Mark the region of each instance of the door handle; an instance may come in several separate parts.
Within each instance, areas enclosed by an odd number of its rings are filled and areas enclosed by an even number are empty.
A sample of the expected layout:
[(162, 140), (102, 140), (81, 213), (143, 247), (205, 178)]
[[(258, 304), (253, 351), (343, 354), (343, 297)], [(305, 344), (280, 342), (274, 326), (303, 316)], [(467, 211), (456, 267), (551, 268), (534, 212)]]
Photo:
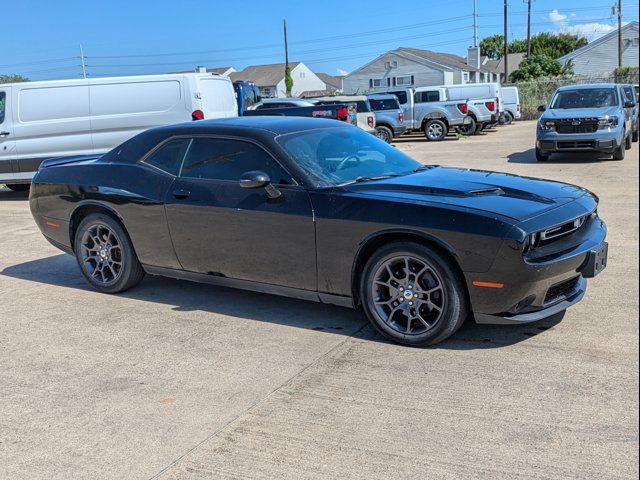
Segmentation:
[(177, 189), (172, 192), (174, 197), (177, 199), (185, 199), (189, 197), (190, 193), (189, 191), (182, 189)]
[(10, 136), (10, 132), (5, 131), (1, 131), (3, 132), (0, 132), (0, 137)]

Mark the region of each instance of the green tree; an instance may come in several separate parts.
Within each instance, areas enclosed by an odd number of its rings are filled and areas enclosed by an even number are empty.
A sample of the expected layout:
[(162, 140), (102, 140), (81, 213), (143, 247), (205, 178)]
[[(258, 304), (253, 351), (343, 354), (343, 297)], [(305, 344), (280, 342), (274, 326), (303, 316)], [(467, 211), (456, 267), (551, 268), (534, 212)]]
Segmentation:
[(509, 78), (510, 82), (523, 82), (532, 80), (543, 77), (555, 77), (564, 75), (568, 75), (572, 73), (572, 67), (571, 63), (563, 64), (554, 58), (543, 54), (533, 54), (528, 58), (524, 59), (520, 64), (518, 69), (512, 72)]
[[(563, 33), (548, 33), (544, 32), (533, 36), (531, 40), (531, 55), (539, 54), (548, 56), (552, 58), (558, 58), (586, 45), (589, 41), (584, 37)], [(484, 38), (480, 43), (481, 53), (492, 59), (498, 59), (502, 57), (504, 53), (504, 36), (500, 35), (494, 35)], [(526, 53), (526, 39), (515, 39), (508, 44), (509, 53)]]
[(293, 79), (291, 75), (291, 69), (288, 64), (287, 66), (286, 64), (285, 71), (285, 81), (286, 93), (288, 97), (290, 97), (292, 92), (293, 84)]
[(27, 82), (29, 79), (23, 76), (15, 74), (0, 74), (0, 84), (9, 83)]
[(481, 40), (480, 44), (480, 48), (481, 54), (486, 56), (492, 59), (498, 59), (502, 57), (504, 52), (503, 45), (503, 41), (504, 37), (501, 35), (493, 35), (485, 38)]

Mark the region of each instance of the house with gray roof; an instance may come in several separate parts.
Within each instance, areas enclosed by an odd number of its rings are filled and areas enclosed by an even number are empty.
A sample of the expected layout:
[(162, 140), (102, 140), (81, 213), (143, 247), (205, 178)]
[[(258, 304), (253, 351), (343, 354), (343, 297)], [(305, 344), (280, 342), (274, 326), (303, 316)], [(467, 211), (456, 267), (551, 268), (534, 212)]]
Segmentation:
[(442, 85), (500, 81), (500, 75), (492, 67), (483, 65), (478, 47), (469, 47), (466, 59), (456, 55), (406, 47), (401, 47), (385, 53), (345, 76), (343, 80), (343, 91), (348, 94), (359, 93), (373, 89), (394, 86), (419, 86)]
[[(273, 98), (286, 97), (285, 74), (285, 63), (249, 66), (240, 71), (231, 73), (230, 77), (234, 81), (238, 80), (252, 82), (260, 88), (261, 95), (266, 98)], [(293, 81), (292, 96), (298, 97), (307, 92), (326, 91), (326, 84), (321, 79), (302, 62), (290, 62), (291, 74)]]
[[(616, 29), (589, 43), (585, 46), (559, 58), (560, 62), (564, 64), (571, 62), (573, 66), (573, 72), (577, 75), (611, 75), (618, 66), (618, 33)], [(639, 67), (639, 23), (635, 21), (627, 24), (622, 28), (622, 66)]]

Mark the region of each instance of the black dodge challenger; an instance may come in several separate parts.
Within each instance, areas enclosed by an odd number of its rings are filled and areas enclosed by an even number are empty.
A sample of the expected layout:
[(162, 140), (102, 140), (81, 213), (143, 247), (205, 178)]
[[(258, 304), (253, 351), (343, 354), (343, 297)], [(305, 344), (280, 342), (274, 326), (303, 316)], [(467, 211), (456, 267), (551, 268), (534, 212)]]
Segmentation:
[(117, 293), (135, 286), (147, 273), (234, 287), (358, 308), (362, 307), (376, 330), (402, 344), (424, 346), (437, 343), (453, 334), (470, 314), (480, 323), (520, 323), (542, 319), (569, 307), (583, 298), (587, 279), (602, 271), (607, 259), (606, 226), (597, 214), (598, 198), (578, 186), (485, 171), (422, 165), (379, 139), (353, 126), (332, 120), (277, 117), (249, 117), (196, 122), (158, 128), (141, 133), (103, 156), (63, 158), (45, 161), (33, 179), (29, 205), (40, 230), (51, 243), (76, 257), (81, 272), (89, 284), (103, 293)]

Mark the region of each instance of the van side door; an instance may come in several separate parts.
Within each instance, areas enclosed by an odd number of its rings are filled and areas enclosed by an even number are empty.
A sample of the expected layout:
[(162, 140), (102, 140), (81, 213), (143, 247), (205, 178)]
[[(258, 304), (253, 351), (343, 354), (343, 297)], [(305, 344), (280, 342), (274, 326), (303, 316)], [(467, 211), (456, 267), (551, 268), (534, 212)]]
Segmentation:
[(11, 104), (11, 87), (5, 87), (0, 84), (0, 183), (9, 183), (14, 177), (14, 163), (16, 156), (15, 142), (13, 132), (13, 122)]

